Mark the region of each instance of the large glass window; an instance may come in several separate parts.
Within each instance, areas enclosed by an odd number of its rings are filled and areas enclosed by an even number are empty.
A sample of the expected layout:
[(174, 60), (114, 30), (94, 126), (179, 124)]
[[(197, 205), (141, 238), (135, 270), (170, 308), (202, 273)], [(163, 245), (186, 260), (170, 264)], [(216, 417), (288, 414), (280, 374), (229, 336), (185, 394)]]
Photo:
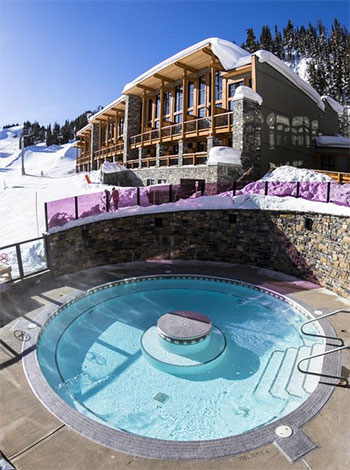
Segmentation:
[(180, 85), (175, 88), (175, 112), (177, 112), (182, 111), (182, 107), (183, 93), (182, 86)]
[(158, 93), (156, 96), (156, 118), (159, 118), (160, 106), (160, 96)]
[(222, 91), (222, 77), (220, 72), (216, 72), (215, 79), (215, 100), (217, 101), (221, 101), (223, 92)]
[(194, 104), (194, 83), (192, 82), (188, 82), (188, 108), (193, 108)]
[(152, 121), (152, 115), (153, 103), (153, 99), (149, 99), (148, 102), (148, 112), (147, 121), (150, 122)]
[(199, 89), (198, 104), (201, 105), (205, 103), (205, 76), (201, 76), (200, 78), (199, 76)]
[(166, 116), (170, 115), (170, 100), (171, 98), (170, 93), (169, 91), (165, 91), (163, 95), (163, 115)]
[(123, 136), (124, 126), (124, 117), (120, 117), (119, 120), (119, 124), (118, 133), (119, 137), (122, 137)]

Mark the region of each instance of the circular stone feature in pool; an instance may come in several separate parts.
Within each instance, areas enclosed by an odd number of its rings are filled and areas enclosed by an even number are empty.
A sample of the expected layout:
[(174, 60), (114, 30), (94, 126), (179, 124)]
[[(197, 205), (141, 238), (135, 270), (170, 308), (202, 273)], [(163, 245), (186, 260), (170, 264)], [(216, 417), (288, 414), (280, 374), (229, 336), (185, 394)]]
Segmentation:
[(187, 345), (181, 344), (169, 343), (163, 340), (159, 335), (155, 326), (151, 326), (143, 335), (141, 341), (141, 345), (144, 357), (153, 366), (165, 372), (173, 374), (193, 374), (204, 373), (206, 370), (211, 369), (218, 364), (226, 346), (226, 340), (224, 335), (221, 330), (213, 326), (210, 336), (201, 341), (194, 344), (187, 343)]
[(185, 345), (192, 344), (202, 341), (210, 334), (212, 327), (212, 323), (208, 317), (197, 312), (182, 310), (176, 310), (163, 315), (158, 319), (157, 324), (158, 334), (167, 341), (177, 344)]

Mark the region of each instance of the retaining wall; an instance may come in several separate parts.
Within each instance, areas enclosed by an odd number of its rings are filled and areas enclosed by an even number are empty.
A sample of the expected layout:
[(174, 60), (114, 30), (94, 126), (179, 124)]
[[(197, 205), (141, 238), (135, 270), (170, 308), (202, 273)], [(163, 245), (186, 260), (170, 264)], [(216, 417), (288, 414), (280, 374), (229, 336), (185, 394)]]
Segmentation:
[(73, 228), (46, 236), (50, 268), (58, 275), (100, 265), (150, 259), (189, 259), (218, 261), (254, 265), (271, 269), (302, 278), (319, 284), (350, 300), (350, 218), (330, 215), (254, 210), (213, 210), (209, 211), (193, 211), (153, 214), (111, 219)]

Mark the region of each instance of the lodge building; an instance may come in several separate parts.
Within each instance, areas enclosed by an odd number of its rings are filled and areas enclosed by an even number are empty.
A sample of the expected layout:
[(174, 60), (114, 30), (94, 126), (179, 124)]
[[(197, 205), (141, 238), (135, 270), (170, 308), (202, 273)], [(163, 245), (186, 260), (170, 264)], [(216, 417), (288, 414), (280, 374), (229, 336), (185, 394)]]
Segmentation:
[[(117, 162), (129, 170), (126, 184), (178, 183), (186, 180), (222, 181), (235, 179), (247, 171), (257, 178), (268, 169), (270, 163), (296, 165), (314, 169), (325, 164), (315, 150), (315, 137), (324, 135), (335, 136), (339, 133), (338, 115), (339, 109), (329, 97), (321, 98), (309, 84), (301, 79), (274, 55), (266, 51), (250, 54), (234, 44), (218, 38), (209, 38), (171, 57), (146, 72), (124, 87), (122, 95), (90, 118), (89, 124), (77, 133), (77, 171), (87, 171), (99, 168), (104, 161)], [(209, 151), (216, 146), (230, 147), (241, 153), (241, 166), (226, 161), (208, 161)], [(345, 162), (344, 171), (350, 171), (350, 157)]]

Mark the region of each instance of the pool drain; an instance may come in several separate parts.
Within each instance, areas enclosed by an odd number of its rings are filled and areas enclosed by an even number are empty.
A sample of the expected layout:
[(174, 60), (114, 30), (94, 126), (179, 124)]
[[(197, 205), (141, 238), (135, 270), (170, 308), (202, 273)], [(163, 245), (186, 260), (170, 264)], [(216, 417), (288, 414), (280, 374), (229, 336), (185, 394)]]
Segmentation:
[(159, 392), (152, 398), (155, 400), (161, 403), (165, 403), (170, 397), (166, 394), (161, 392)]
[(292, 429), (288, 426), (284, 425), (280, 426), (278, 426), (275, 430), (275, 432), (277, 436), (282, 438), (286, 438), (290, 437), (293, 433)]

